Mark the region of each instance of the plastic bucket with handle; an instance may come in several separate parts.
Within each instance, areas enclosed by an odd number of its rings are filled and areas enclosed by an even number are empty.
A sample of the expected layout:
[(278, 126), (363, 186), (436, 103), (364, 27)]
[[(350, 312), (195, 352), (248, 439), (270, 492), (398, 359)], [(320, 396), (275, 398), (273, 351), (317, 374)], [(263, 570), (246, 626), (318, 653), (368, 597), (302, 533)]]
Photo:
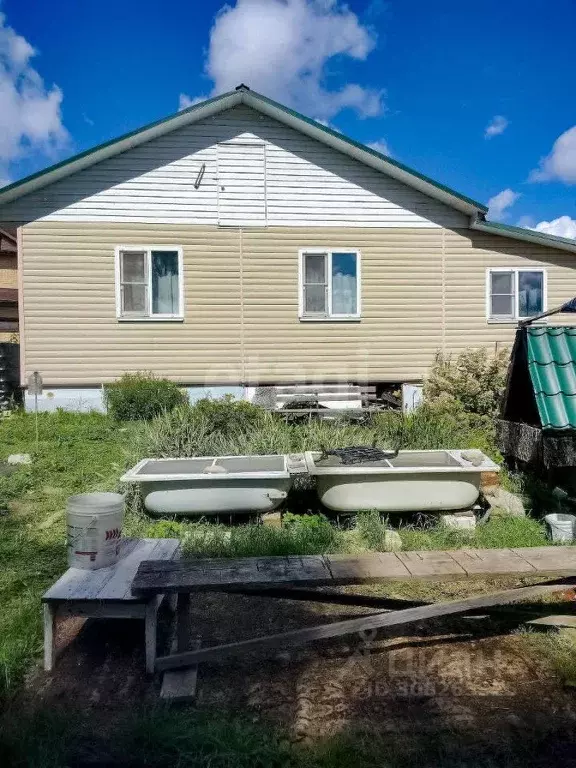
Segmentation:
[(112, 565), (117, 561), (122, 531), (124, 512), (124, 496), (116, 493), (99, 492), (76, 495), (69, 498), (67, 506), (67, 530), (68, 564), (72, 567), (84, 569), (96, 569)]
[(576, 528), (576, 516), (570, 514), (560, 513), (547, 514), (544, 519), (549, 527), (552, 541), (557, 542), (570, 542), (574, 540)]

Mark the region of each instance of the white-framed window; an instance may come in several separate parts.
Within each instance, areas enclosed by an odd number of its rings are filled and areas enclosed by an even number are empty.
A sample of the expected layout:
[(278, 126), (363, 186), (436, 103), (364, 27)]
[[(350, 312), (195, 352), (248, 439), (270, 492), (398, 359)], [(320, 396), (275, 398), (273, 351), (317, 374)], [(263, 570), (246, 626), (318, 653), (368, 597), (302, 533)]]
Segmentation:
[(361, 282), (360, 265), (360, 251), (343, 248), (332, 248), (328, 249), (301, 249), (299, 253), (299, 316), (301, 320), (343, 320), (360, 318), (360, 286)]
[(486, 305), (487, 317), (489, 321), (509, 322), (525, 319), (546, 311), (547, 307), (547, 287), (546, 270), (541, 268), (503, 268), (487, 268), (486, 281)]
[(117, 318), (123, 320), (183, 320), (183, 283), (182, 248), (177, 246), (117, 246), (115, 253)]

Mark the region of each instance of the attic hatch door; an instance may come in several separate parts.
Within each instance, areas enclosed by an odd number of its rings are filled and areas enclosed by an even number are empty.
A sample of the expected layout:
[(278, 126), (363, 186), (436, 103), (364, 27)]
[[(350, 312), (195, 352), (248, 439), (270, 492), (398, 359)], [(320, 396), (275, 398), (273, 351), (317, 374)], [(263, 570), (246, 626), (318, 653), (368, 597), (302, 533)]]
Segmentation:
[(218, 224), (225, 226), (266, 226), (265, 147), (263, 143), (231, 142), (218, 144)]

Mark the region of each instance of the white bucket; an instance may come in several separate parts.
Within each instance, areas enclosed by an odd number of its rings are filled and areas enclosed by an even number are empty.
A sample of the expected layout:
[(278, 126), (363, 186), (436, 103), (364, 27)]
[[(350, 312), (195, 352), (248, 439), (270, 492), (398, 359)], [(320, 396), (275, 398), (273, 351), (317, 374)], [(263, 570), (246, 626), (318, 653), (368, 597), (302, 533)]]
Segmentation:
[(67, 541), (69, 566), (84, 569), (96, 569), (112, 565), (117, 561), (121, 537), (124, 513), (124, 496), (120, 494), (103, 492), (76, 495), (69, 498), (67, 506)]
[(562, 513), (547, 514), (544, 519), (549, 527), (552, 541), (557, 542), (573, 542), (576, 529), (576, 516)]

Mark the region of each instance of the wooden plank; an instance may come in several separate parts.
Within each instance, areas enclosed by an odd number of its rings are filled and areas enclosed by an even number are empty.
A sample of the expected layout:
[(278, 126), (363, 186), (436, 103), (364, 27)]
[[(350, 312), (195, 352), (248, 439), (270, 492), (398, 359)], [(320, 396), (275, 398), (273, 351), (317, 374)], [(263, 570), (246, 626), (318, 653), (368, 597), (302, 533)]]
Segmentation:
[(319, 586), (333, 583), (332, 576), (323, 556), (312, 556), (308, 558), (297, 556), (270, 558), (209, 559), (181, 561), (144, 561), (140, 565), (132, 586), (132, 594), (137, 595), (164, 592), (188, 592), (216, 590), (235, 585), (265, 586), (276, 583), (297, 583), (303, 585), (310, 584)]
[(56, 604), (58, 616), (72, 617), (73, 616), (91, 618), (114, 618), (141, 619), (145, 618), (146, 608), (145, 603), (141, 601), (108, 601), (104, 602), (91, 600), (82, 601), (68, 600), (61, 603), (50, 602), (46, 604)]
[(367, 583), (389, 579), (410, 578), (410, 572), (402, 561), (397, 557), (396, 553), (374, 553), (365, 555), (354, 556), (340, 555), (329, 555), (324, 558), (333, 577), (334, 584), (357, 583)]
[(179, 539), (142, 539), (128, 538), (121, 541), (120, 558), (116, 564), (108, 567), (92, 570), (69, 568), (53, 586), (49, 588), (42, 598), (42, 602), (76, 600), (126, 600), (130, 601), (135, 600), (131, 592), (131, 582), (137, 570), (139, 563), (146, 552), (158, 552), (159, 557), (167, 557), (171, 551), (172, 556), (178, 552)]
[[(169, 670), (164, 673), (160, 695), (162, 699), (169, 703), (185, 703), (194, 700), (196, 692), (198, 665), (193, 665), (180, 670)], [(191, 621), (190, 608), (191, 598), (189, 593), (178, 593), (175, 631), (172, 643), (173, 652), (186, 652), (190, 646), (191, 632)], [(197, 650), (201, 647), (200, 638), (196, 638), (193, 648)]]
[(572, 629), (576, 629), (576, 615), (572, 614), (573, 615), (554, 615), (544, 616), (531, 620), (525, 622), (526, 625), (536, 628), (547, 629), (559, 629), (563, 628)]
[(515, 548), (512, 551), (520, 556), (534, 567), (537, 571), (545, 573), (556, 573), (569, 575), (576, 572), (576, 547), (572, 546), (546, 546), (534, 548)]
[(112, 573), (111, 577), (94, 596), (97, 600), (122, 600), (126, 599), (133, 600), (130, 589), (132, 581), (137, 570), (139, 563), (144, 559), (149, 559), (156, 548), (156, 544), (155, 540), (143, 539), (137, 541), (135, 548), (125, 557), (121, 558), (114, 566), (111, 566)]
[(180, 544), (179, 539), (142, 539), (128, 557), (120, 560), (114, 567), (115, 571), (113, 576), (103, 587), (98, 594), (98, 600), (134, 600), (131, 591), (132, 582), (141, 561), (145, 559), (170, 559), (178, 549)]
[(576, 579), (572, 578), (549, 584), (532, 586), (443, 603), (439, 603), (387, 613), (381, 613), (263, 637), (158, 658), (156, 667), (160, 670), (176, 669), (211, 660), (220, 659), (249, 651), (286, 646), (292, 647), (316, 640), (331, 638), (369, 630), (402, 625), (438, 617), (464, 613), (475, 609), (504, 604), (529, 598), (549, 592), (558, 591), (565, 585), (575, 583)]
[(44, 641), (44, 671), (52, 671), (55, 659), (55, 630), (56, 608), (54, 604), (50, 603), (46, 603), (43, 607)]
[[(197, 664), (177, 670), (168, 670), (164, 672), (160, 694), (160, 698), (168, 703), (174, 704), (189, 703), (193, 701), (196, 697), (196, 693), (198, 669), (198, 665)], [(199, 650), (202, 644), (199, 637), (193, 645), (194, 650)]]
[(462, 566), (468, 576), (477, 575), (488, 575), (493, 576), (509, 574), (522, 574), (537, 573), (537, 569), (517, 553), (510, 549), (464, 549), (451, 551), (451, 555), (458, 564)]
[(355, 556), (344, 555), (273, 557), (264, 558), (206, 559), (183, 561), (142, 561), (132, 585), (133, 595), (185, 591), (190, 592), (226, 589), (234, 586), (260, 588), (279, 586), (332, 586), (355, 583), (369, 583), (392, 579), (456, 577), (546, 573), (564, 575), (576, 574), (576, 547), (549, 547), (530, 549), (465, 549), (461, 550), (388, 553), (373, 553)]
[(411, 551), (396, 553), (398, 558), (402, 561), (413, 577), (423, 577), (427, 578), (451, 576), (458, 577), (465, 577), (467, 574), (463, 567), (452, 557), (451, 553), (447, 551)]
[[(114, 566), (92, 570), (88, 570), (73, 568), (69, 568), (63, 575), (44, 595), (42, 600), (46, 602), (53, 600), (88, 599), (96, 599), (97, 592), (114, 576)], [(128, 557), (138, 544), (138, 539), (128, 538), (121, 541), (120, 553), (122, 558)]]

